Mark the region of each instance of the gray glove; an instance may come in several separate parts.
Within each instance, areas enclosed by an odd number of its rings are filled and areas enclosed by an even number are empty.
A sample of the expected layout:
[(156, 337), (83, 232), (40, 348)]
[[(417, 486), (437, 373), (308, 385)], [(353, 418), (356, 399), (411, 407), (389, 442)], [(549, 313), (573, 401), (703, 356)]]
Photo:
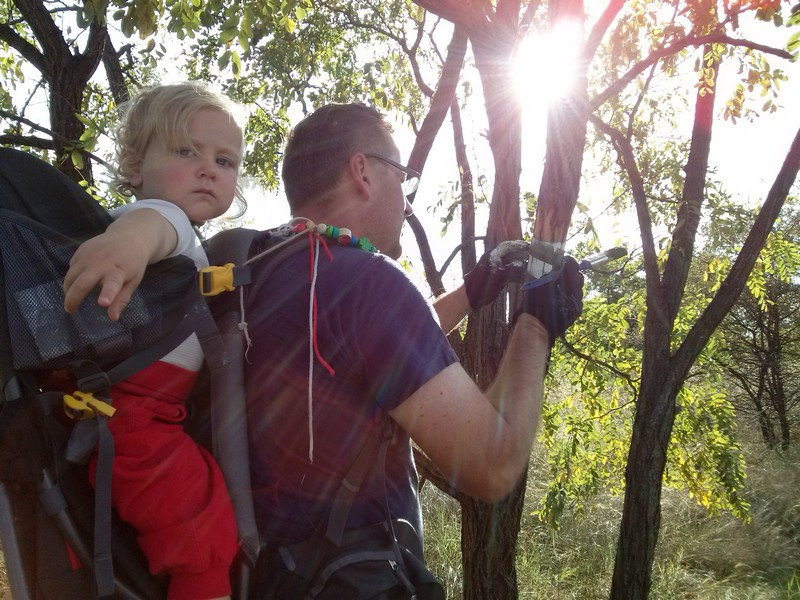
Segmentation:
[(566, 256), (562, 266), (539, 278), (526, 283), (522, 288), (522, 304), (516, 316), (523, 312), (532, 315), (542, 323), (548, 332), (551, 348), (556, 338), (561, 336), (569, 326), (573, 324), (582, 311), (583, 284), (584, 278), (574, 257)]
[(476, 309), (492, 302), (508, 284), (514, 281), (521, 282), (524, 276), (529, 250), (529, 244), (523, 240), (501, 242), (492, 250), (483, 254), (479, 260), (475, 268), (464, 276), (465, 289), (472, 309)]

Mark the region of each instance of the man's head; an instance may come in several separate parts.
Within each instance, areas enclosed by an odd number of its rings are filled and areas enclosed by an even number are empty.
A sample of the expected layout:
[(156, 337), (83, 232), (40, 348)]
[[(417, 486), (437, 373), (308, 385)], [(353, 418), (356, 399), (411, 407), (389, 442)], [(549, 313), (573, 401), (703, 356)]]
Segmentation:
[(349, 221), (326, 224), (350, 228), (359, 236), (366, 236), (386, 255), (397, 259), (401, 252), (399, 237), (408, 206), (401, 185), (408, 171), (399, 164), (399, 152), (391, 136), (392, 128), (375, 109), (359, 104), (331, 104), (323, 107), (310, 114), (293, 129), (288, 138), (283, 160), (282, 175), (289, 205), (294, 216), (338, 218)]

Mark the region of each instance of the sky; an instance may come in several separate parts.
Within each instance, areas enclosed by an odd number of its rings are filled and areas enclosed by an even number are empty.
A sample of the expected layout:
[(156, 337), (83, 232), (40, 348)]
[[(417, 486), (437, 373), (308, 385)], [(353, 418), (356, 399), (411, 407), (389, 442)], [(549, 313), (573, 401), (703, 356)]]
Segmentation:
[[(752, 204), (764, 198), (784, 158), (800, 122), (800, 64), (773, 57), (769, 60), (773, 67), (781, 67), (789, 76), (789, 81), (783, 83), (780, 98), (775, 102), (781, 107), (775, 114), (763, 114), (752, 123), (743, 119), (734, 124), (719, 117), (714, 125), (710, 163), (730, 192), (743, 202)], [(542, 47), (548, 56), (568, 56), (570, 44), (557, 39), (531, 43), (530, 54), (537, 60), (520, 66), (520, 92), (523, 96), (524, 120), (522, 191), (538, 192), (543, 167), (545, 146), (546, 100), (541, 88), (531, 87), (529, 82), (563, 80), (568, 66), (553, 64), (543, 71)], [(442, 211), (435, 215), (431, 208), (446, 195), (452, 193), (452, 186), (457, 177), (453, 154), (452, 131), (447, 118), (434, 145), (423, 173), (415, 201), (415, 212), (427, 232), (439, 267), (459, 241), (458, 223), (452, 225), (446, 238), (440, 236)], [(491, 167), (492, 161), (483, 136), (486, 126), (477, 76), (473, 73), (474, 109), (462, 113), (469, 148), (477, 148), (470, 157), (473, 168), (485, 173), (489, 182), (485, 191), (490, 197)], [(627, 219), (609, 216), (595, 219), (601, 246), (607, 248), (622, 244), (632, 249), (640, 245), (637, 227), (632, 213)], [(280, 195), (269, 194), (249, 204), (253, 207), (248, 213), (257, 227), (273, 226), (288, 218), (288, 212), (282, 211), (285, 202)], [(610, 200), (610, 182), (596, 179), (582, 182), (580, 201), (590, 207), (590, 213), (594, 218)], [(777, 30), (772, 25), (758, 23), (741, 36), (781, 48), (790, 34), (787, 29)], [(721, 116), (722, 107), (735, 82), (732, 61), (724, 65), (720, 77), (716, 113)], [(414, 144), (414, 136), (403, 123), (395, 123), (395, 137), (403, 160), (407, 159)], [(402, 237), (406, 258), (419, 265), (418, 252), (413, 234), (407, 226)], [(457, 259), (444, 279), (447, 286), (461, 279)], [(688, 120), (672, 133), (689, 139), (692, 123)], [(567, 250), (582, 238), (578, 233), (567, 243)], [(484, 207), (478, 211), (484, 222), (488, 209)], [(694, 56), (686, 63), (693, 64)]]
[[(744, 202), (755, 203), (765, 196), (800, 124), (800, 65), (773, 57), (769, 59), (773, 67), (781, 67), (790, 77), (783, 85), (778, 104), (782, 107), (777, 113), (760, 115), (753, 123), (741, 120), (736, 124), (717, 119), (712, 140), (711, 164), (729, 190)], [(519, 89), (524, 105), (523, 169), (520, 186), (524, 192), (538, 193), (544, 159), (546, 104), (543, 89), (537, 82), (566, 82), (569, 67), (540, 57), (568, 57), (575, 44), (569, 42), (569, 31), (560, 37), (544, 40), (531, 40), (529, 56), (534, 60), (519, 65)], [(415, 211), (426, 230), (439, 266), (459, 242), (457, 224), (452, 225), (446, 238), (440, 236), (442, 224), (432, 208), (452, 191), (453, 182), (457, 179), (450, 123), (447, 119), (435, 143), (423, 173), (415, 201)], [(475, 149), (470, 158), (473, 168), (485, 174), (487, 181), (484, 192), (491, 197), (492, 161), (483, 135), (486, 127), (478, 80), (474, 71), (470, 75), (473, 89), (472, 109), (462, 112), (468, 147)], [(247, 189), (246, 194), (250, 208), (246, 216), (249, 226), (264, 228), (284, 223), (290, 217), (281, 193), (266, 192), (256, 187)], [(632, 248), (638, 245), (638, 228), (629, 220), (608, 217), (595, 219), (602, 247), (611, 247), (621, 243)], [(609, 201), (609, 182), (594, 178), (582, 183), (580, 202), (589, 206), (593, 218)], [(777, 29), (769, 24), (757, 23), (749, 26), (742, 36), (781, 48), (789, 34), (787, 29)], [(408, 158), (415, 138), (405, 124), (398, 121), (395, 125), (396, 137), (403, 161)], [(734, 73), (723, 70), (719, 80), (721, 91), (717, 103), (718, 114), (728, 89), (732, 89)], [(405, 228), (403, 243), (408, 258), (418, 266), (416, 242), (409, 229)], [(445, 279), (447, 285), (460, 279), (457, 259)], [(165, 71), (164, 81), (182, 79), (177, 72)], [(678, 134), (686, 139), (690, 133), (690, 122)], [(479, 216), (485, 220), (488, 208), (479, 207)], [(571, 239), (566, 249), (581, 239), (580, 233)]]

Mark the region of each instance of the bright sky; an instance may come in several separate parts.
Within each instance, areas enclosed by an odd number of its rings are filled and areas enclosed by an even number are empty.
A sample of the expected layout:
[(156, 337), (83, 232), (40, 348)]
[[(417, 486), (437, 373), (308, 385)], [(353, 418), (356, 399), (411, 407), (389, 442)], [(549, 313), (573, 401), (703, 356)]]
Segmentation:
[[(783, 85), (778, 104), (783, 107), (776, 113), (761, 115), (753, 124), (743, 120), (734, 125), (719, 118), (714, 125), (711, 162), (730, 191), (739, 195), (742, 201), (759, 202), (766, 194), (800, 124), (800, 117), (796, 108), (800, 103), (800, 66), (771, 56), (770, 65), (782, 68), (791, 78)], [(529, 39), (521, 56), (533, 57), (530, 62), (519, 66), (520, 91), (524, 104), (523, 170), (521, 182), (523, 192), (538, 192), (543, 167), (547, 89), (551, 86), (557, 96), (559, 84), (568, 85), (569, 61), (575, 44), (570, 42), (568, 29), (561, 35), (546, 40)], [(452, 224), (446, 238), (440, 238), (442, 210), (434, 215), (431, 208), (446, 195), (452, 193), (453, 182), (457, 179), (450, 122), (447, 118), (430, 154), (415, 201), (415, 210), (427, 232), (439, 266), (459, 242), (458, 224)], [(484, 195), (491, 197), (492, 162), (483, 134), (486, 128), (478, 78), (472, 74), (472, 110), (462, 112), (468, 147), (476, 149), (470, 157), (472, 168), (486, 176)], [(255, 227), (272, 227), (289, 219), (286, 204), (281, 195), (265, 194), (257, 188), (246, 191), (250, 207), (247, 216)], [(623, 242), (630, 247), (638, 246), (638, 228), (628, 221), (615, 222), (610, 218), (594, 220), (604, 248)], [(610, 201), (608, 182), (593, 180), (582, 184), (581, 202), (590, 206), (590, 213), (594, 218)], [(790, 35), (786, 28), (778, 30), (770, 24), (754, 23), (741, 36), (780, 47)], [(407, 159), (414, 142), (414, 135), (401, 124), (396, 124), (396, 137), (403, 159)], [(717, 103), (717, 114), (733, 86), (735, 73), (725, 69), (719, 77), (720, 91)], [(407, 255), (414, 262), (418, 261), (414, 235), (406, 228), (403, 241)], [(453, 282), (460, 278), (456, 259), (445, 282)], [(180, 73), (165, 74), (165, 81), (180, 79)], [(689, 138), (689, 123), (677, 134)], [(477, 213), (485, 219), (488, 210), (484, 205)], [(572, 240), (579, 241), (581, 233)], [(538, 83), (549, 82), (547, 87)]]
[[(791, 78), (781, 86), (781, 94), (776, 103), (781, 107), (776, 113), (760, 115), (753, 123), (741, 119), (735, 124), (721, 119), (722, 109), (737, 80), (733, 60), (724, 64), (720, 77), (710, 163), (729, 191), (742, 201), (752, 205), (761, 203), (781, 166), (792, 140), (800, 125), (800, 70), (797, 65), (776, 57), (769, 57), (770, 66), (780, 68)], [(566, 86), (569, 67), (552, 62), (543, 65), (541, 48), (547, 48), (546, 56), (571, 56), (564, 38), (530, 42), (530, 56), (539, 57), (537, 61), (520, 67), (520, 89), (524, 99), (524, 121), (522, 191), (538, 193), (543, 165), (547, 99), (536, 82), (553, 81)], [(452, 232), (444, 239), (439, 239), (440, 221), (430, 213), (430, 208), (449, 188), (456, 176), (451, 134), (448, 120), (434, 145), (416, 197), (415, 210), (427, 231), (439, 266), (459, 242), (457, 225), (451, 226)], [(611, 216), (595, 219), (602, 247), (609, 248), (621, 243), (632, 249), (640, 245), (635, 217), (632, 212), (627, 220)], [(611, 201), (609, 182), (593, 179), (582, 183), (580, 201), (590, 207), (590, 214), (594, 217)], [(790, 34), (787, 29), (777, 30), (770, 24), (756, 23), (754, 33), (742, 36), (781, 48)], [(463, 115), (468, 142), (486, 148), (481, 134), (487, 125), (481, 109)], [(491, 157), (485, 149), (483, 154), (470, 157), (473, 169), (482, 169), (491, 182)], [(416, 246), (411, 231), (406, 231), (404, 247), (409, 256), (415, 256)], [(689, 139), (691, 133), (691, 112), (683, 128), (669, 134)], [(407, 157), (413, 143), (413, 136), (399, 137), (402, 154)], [(456, 269), (449, 279), (452, 283), (458, 279), (457, 260)], [(763, 101), (756, 101), (751, 107), (759, 108)], [(572, 239), (573, 244), (581, 239), (582, 233)], [(479, 94), (479, 84), (475, 83), (475, 93)], [(555, 95), (562, 89), (555, 85)], [(693, 65), (693, 57), (686, 64)]]

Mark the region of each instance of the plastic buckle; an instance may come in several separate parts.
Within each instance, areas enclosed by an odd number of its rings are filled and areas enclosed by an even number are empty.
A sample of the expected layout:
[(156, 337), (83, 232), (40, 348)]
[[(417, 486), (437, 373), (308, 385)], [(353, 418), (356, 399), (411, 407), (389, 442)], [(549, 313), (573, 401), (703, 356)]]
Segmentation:
[(73, 420), (95, 418), (97, 414), (108, 417), (112, 417), (117, 410), (107, 402), (94, 397), (93, 393), (87, 393), (79, 391), (75, 391), (73, 395), (65, 394), (63, 396), (64, 410), (66, 415)]
[(233, 269), (235, 265), (232, 263), (228, 263), (223, 266), (211, 266), (201, 268), (198, 273), (198, 283), (201, 295), (206, 296), (215, 296), (225, 291), (231, 291), (235, 290)]

